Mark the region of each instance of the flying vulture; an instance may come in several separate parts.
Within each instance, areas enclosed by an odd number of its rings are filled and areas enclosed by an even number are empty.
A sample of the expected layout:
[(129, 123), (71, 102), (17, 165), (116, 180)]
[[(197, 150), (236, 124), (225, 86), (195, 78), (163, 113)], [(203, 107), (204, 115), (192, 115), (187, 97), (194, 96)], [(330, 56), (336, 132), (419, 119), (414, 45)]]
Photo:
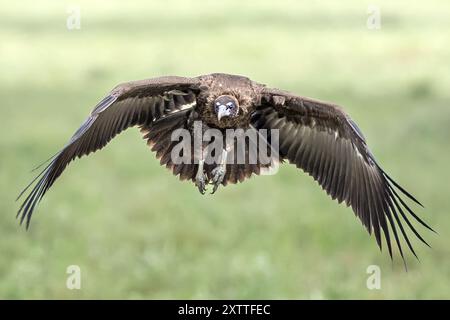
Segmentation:
[[(27, 229), (36, 205), (72, 160), (102, 149), (112, 138), (129, 127), (138, 126), (151, 149), (165, 166), (182, 180), (191, 180), (202, 194), (208, 184), (212, 185), (214, 193), (220, 185), (241, 182), (253, 174), (261, 174), (275, 165), (275, 161), (249, 161), (250, 153), (259, 152), (262, 147), (254, 146), (259, 140), (269, 145), (271, 154), (276, 154), (280, 162), (287, 160), (313, 177), (331, 198), (350, 206), (370, 234), (374, 233), (378, 245), (381, 250), (383, 234), (392, 259), (391, 235), (394, 239), (404, 261), (401, 243), (401, 235), (412, 253), (417, 257), (405, 230), (404, 222), (422, 242), (428, 245), (409, 220), (411, 216), (426, 228), (433, 230), (415, 214), (405, 201), (405, 197), (422, 206), (414, 197), (392, 179), (379, 165), (370, 151), (361, 130), (339, 106), (268, 87), (242, 76), (216, 73), (192, 78), (169, 76), (129, 82), (118, 85), (96, 105), (91, 114), (62, 149), (48, 160), (44, 169), (20, 194), (19, 198), (34, 184), (17, 214), (21, 223), (26, 220)], [(227, 139), (227, 132), (233, 129), (252, 130), (258, 133), (257, 140), (245, 136), (243, 147), (237, 147), (237, 139)], [(194, 147), (197, 136), (201, 136), (211, 129), (216, 134), (209, 141), (200, 139), (200, 147)], [(208, 150), (207, 143), (221, 142), (222, 149)], [(180, 142), (186, 134), (192, 140), (180, 146)], [(174, 138), (177, 131), (185, 134)]]

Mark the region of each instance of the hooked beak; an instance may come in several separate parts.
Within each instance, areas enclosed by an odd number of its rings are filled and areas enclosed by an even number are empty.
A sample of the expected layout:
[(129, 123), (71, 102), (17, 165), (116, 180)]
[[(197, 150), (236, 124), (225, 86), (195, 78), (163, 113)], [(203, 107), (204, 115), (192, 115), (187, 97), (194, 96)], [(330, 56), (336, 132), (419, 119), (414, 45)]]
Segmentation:
[(219, 123), (221, 119), (221, 118), (229, 116), (228, 115), (227, 109), (225, 105), (221, 105), (218, 107), (217, 116)]

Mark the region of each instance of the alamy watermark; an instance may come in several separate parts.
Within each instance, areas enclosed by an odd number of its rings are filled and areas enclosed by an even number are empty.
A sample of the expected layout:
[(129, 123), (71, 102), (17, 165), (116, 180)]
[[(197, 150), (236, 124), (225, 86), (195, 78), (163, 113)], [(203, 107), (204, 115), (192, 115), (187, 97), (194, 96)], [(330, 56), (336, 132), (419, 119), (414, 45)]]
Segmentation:
[(370, 275), (367, 279), (366, 281), (366, 285), (369, 290), (380, 290), (381, 288), (381, 270), (379, 266), (377, 265), (369, 265), (366, 270), (366, 273)]
[(65, 11), (69, 14), (66, 20), (66, 26), (68, 30), (77, 30), (81, 29), (81, 10), (79, 5), (71, 5), (67, 7), (67, 11)]
[(369, 30), (377, 30), (381, 29), (381, 11), (379, 6), (372, 4), (370, 4), (367, 9), (368, 19), (367, 17), (366, 25)]
[(204, 128), (202, 121), (195, 121), (193, 127), (193, 132), (189, 130), (181, 128), (174, 130), (171, 135), (171, 142), (177, 142), (171, 151), (171, 159), (174, 164), (197, 164), (201, 161), (208, 165), (219, 164), (252, 165), (258, 165), (262, 167), (270, 167), (270, 170), (264, 172), (261, 174), (274, 174), (279, 166), (279, 129), (257, 129), (253, 128), (243, 129), (225, 129), (225, 132), (215, 128)]
[(72, 290), (77, 289), (77, 290), (81, 289), (81, 268), (77, 265), (69, 265), (66, 270), (66, 273), (69, 275), (66, 280), (66, 287), (70, 290)]

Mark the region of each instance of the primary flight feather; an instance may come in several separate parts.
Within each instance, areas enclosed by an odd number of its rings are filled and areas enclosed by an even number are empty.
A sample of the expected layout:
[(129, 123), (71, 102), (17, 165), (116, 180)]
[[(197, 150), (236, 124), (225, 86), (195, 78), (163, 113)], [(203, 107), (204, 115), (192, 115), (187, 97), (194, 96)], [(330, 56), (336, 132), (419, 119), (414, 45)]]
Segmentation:
[[(203, 194), (208, 184), (213, 184), (213, 194), (220, 185), (240, 182), (254, 174), (258, 174), (274, 165), (259, 161), (242, 163), (223, 161), (232, 158), (239, 158), (236, 142), (224, 141), (223, 154), (218, 156), (216, 162), (208, 162), (204, 150), (198, 153), (194, 147), (186, 157), (194, 161), (180, 163), (174, 160), (173, 155), (178, 142), (171, 138), (175, 130), (184, 129), (194, 138), (196, 122), (201, 121), (201, 133), (211, 128), (223, 133), (230, 129), (275, 130), (278, 134), (277, 152), (281, 161), (287, 160), (313, 177), (332, 198), (351, 207), (369, 233), (373, 233), (381, 250), (383, 234), (390, 256), (392, 257), (391, 237), (393, 237), (403, 259), (404, 257), (400, 238), (403, 237), (412, 253), (416, 254), (405, 230), (404, 223), (423, 242), (428, 245), (409, 220), (411, 216), (428, 229), (433, 230), (415, 214), (405, 201), (403, 196), (421, 205), (414, 197), (398, 184), (381, 168), (368, 148), (364, 136), (359, 128), (339, 106), (266, 87), (245, 77), (226, 74), (212, 74), (191, 78), (169, 76), (125, 83), (117, 86), (99, 103), (61, 151), (52, 157), (39, 175), (21, 192), (20, 197), (33, 185), (18, 212), (21, 223), (25, 220), (28, 228), (34, 208), (72, 160), (102, 148), (115, 136), (129, 127), (138, 126), (150, 146), (162, 163), (183, 180), (192, 180)], [(246, 139), (243, 158), (248, 159), (254, 141)], [(274, 142), (270, 135), (264, 139), (270, 145)]]

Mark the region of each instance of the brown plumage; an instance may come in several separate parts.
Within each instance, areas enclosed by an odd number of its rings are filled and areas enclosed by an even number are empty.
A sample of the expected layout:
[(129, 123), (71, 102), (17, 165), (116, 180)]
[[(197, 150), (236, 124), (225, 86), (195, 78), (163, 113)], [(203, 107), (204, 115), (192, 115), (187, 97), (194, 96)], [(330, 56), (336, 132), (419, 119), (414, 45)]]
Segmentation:
[[(115, 136), (127, 128), (134, 126), (139, 127), (152, 150), (163, 164), (182, 180), (192, 180), (203, 194), (207, 183), (214, 183), (214, 192), (221, 185), (239, 182), (271, 166), (259, 163), (227, 164), (219, 168), (219, 164), (196, 163), (194, 151), (189, 156), (192, 162), (178, 164), (173, 162), (171, 152), (178, 141), (171, 141), (171, 134), (177, 129), (184, 128), (193, 135), (193, 123), (201, 119), (203, 130), (211, 128), (224, 132), (228, 128), (257, 129), (277, 129), (279, 133), (279, 155), (281, 161), (287, 160), (312, 176), (331, 197), (350, 206), (370, 233), (374, 232), (378, 246), (382, 247), (382, 233), (384, 235), (389, 253), (392, 258), (391, 234), (404, 258), (400, 238), (401, 233), (412, 253), (416, 255), (405, 230), (402, 219), (422, 242), (428, 245), (407, 218), (411, 216), (428, 229), (433, 230), (413, 212), (400, 195), (405, 196), (420, 205), (418, 201), (400, 186), (383, 171), (368, 148), (364, 137), (357, 125), (338, 106), (295, 95), (281, 90), (268, 88), (245, 77), (223, 74), (212, 74), (193, 78), (175, 77), (163, 77), (121, 84), (112, 90), (94, 109), (91, 114), (61, 151), (52, 157), (46, 167), (20, 195), (36, 182), (18, 212), (21, 222), (26, 221), (28, 227), (35, 206), (71, 161), (102, 148)], [(232, 145), (228, 145), (226, 157), (238, 152)], [(247, 141), (245, 153), (247, 158), (252, 141)]]

